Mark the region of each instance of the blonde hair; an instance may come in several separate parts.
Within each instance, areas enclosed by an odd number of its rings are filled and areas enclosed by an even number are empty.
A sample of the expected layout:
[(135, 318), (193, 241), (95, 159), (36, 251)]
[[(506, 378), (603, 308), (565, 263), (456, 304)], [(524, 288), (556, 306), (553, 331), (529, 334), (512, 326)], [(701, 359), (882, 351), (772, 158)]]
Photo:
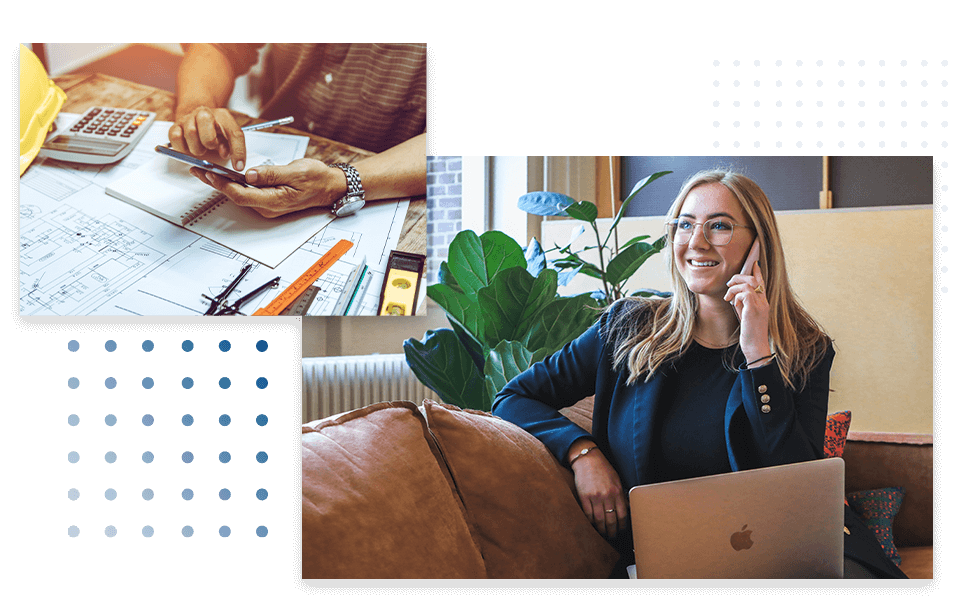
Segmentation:
[[(771, 345), (784, 380), (791, 389), (800, 390), (805, 383), (810, 372), (823, 357), (830, 343), (828, 336), (799, 303), (791, 288), (787, 274), (779, 232), (771, 205), (762, 189), (749, 178), (733, 171), (711, 170), (699, 172), (686, 181), (667, 214), (667, 221), (676, 218), (689, 192), (702, 184), (719, 183), (733, 193), (756, 232), (760, 245), (759, 263), (770, 307), (769, 330)], [(619, 301), (604, 328), (612, 343), (615, 369), (627, 367), (629, 371), (628, 383), (635, 383), (643, 374), (647, 382), (664, 365), (678, 358), (691, 346), (697, 317), (697, 300), (680, 275), (669, 243), (665, 259), (671, 278), (674, 296), (666, 299), (647, 299), (627, 298)]]

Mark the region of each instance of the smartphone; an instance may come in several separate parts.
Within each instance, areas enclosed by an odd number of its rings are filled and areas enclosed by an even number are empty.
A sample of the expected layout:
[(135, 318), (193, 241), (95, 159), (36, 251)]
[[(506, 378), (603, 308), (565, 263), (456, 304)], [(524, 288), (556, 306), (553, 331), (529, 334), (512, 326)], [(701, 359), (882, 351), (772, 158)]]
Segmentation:
[(759, 240), (755, 240), (745, 261), (742, 269), (740, 273), (742, 275), (748, 276), (752, 275), (754, 264), (759, 260), (760, 250)]
[(167, 146), (159, 145), (154, 148), (160, 153), (171, 158), (187, 164), (216, 174), (227, 178), (246, 187), (249, 187), (245, 180), (244, 174), (216, 164), (206, 160), (197, 158), (190, 155), (179, 152)]
[[(760, 252), (759, 240), (755, 240), (745, 261), (740, 273), (742, 275), (749, 276), (751, 275), (755, 264), (759, 258)], [(740, 316), (735, 305), (734, 307), (733, 305), (735, 314), (740, 320)]]

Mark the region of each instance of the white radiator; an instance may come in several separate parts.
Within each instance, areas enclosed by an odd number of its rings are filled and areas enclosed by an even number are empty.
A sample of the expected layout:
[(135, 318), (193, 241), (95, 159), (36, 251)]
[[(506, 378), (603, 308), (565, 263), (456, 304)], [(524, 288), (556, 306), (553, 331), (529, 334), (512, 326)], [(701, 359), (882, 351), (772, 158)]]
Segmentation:
[(437, 398), (436, 394), (419, 382), (406, 363), (404, 354), (377, 354), (362, 356), (316, 357), (302, 359), (303, 377), (303, 393), (302, 422), (305, 423), (380, 402), (406, 400), (421, 405), (423, 398)]

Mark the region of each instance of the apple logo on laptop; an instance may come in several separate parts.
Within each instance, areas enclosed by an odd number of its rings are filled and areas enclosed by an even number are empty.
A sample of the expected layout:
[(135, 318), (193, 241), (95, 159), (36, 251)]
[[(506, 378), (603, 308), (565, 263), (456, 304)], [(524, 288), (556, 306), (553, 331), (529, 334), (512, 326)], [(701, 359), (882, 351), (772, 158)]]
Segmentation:
[(741, 530), (731, 535), (730, 542), (734, 550), (737, 551), (749, 549), (753, 546), (753, 542), (750, 537), (752, 533), (752, 530), (747, 530), (747, 525), (745, 524), (741, 529)]

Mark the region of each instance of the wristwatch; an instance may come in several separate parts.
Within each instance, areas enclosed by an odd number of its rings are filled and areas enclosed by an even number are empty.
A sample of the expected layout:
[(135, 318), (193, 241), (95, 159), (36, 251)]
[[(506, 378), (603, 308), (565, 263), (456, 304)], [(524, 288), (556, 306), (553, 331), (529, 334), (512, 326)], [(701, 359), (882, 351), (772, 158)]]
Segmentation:
[(347, 183), (347, 194), (333, 204), (331, 210), (335, 216), (342, 217), (354, 214), (364, 206), (365, 202), (365, 194), (360, 177), (357, 171), (352, 165), (344, 163), (337, 163), (329, 165), (330, 168), (337, 168), (343, 171), (346, 177)]

